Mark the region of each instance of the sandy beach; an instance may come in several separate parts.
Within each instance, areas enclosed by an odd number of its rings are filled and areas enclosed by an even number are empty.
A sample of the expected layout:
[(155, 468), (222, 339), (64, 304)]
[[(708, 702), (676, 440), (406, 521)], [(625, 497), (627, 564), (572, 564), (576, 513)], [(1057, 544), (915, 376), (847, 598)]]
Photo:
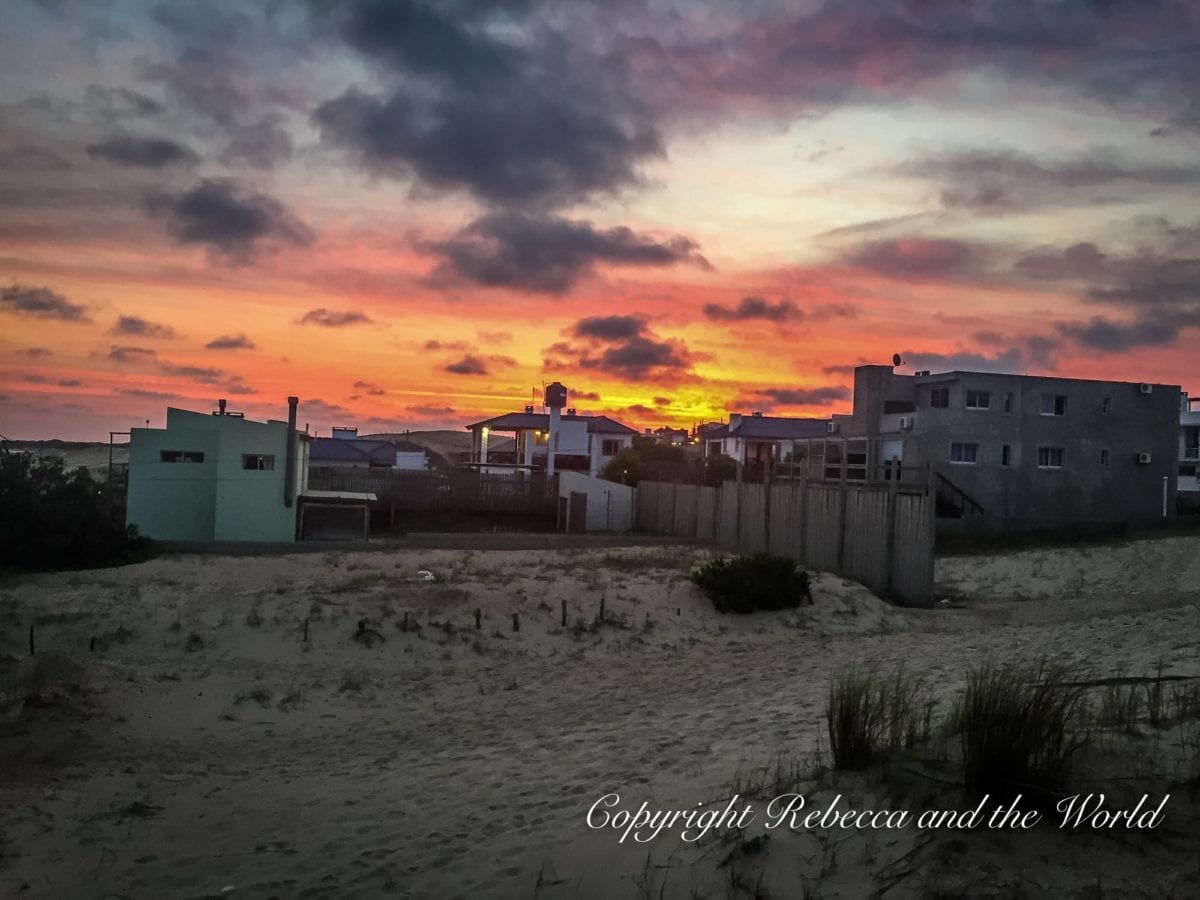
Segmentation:
[[(866, 896), (885, 887), (889, 896), (1200, 896), (1195, 787), (1173, 794), (1165, 823), (1151, 834), (847, 832), (753, 831), (689, 844), (673, 833), (641, 845), (587, 824), (588, 809), (612, 791), (627, 805), (679, 810), (727, 798), (773, 766), (806, 770), (827, 747), (822, 714), (831, 676), (855, 664), (885, 671), (900, 663), (924, 679), (939, 709), (963, 689), (965, 670), (985, 659), (1053, 659), (1092, 674), (1200, 676), (1200, 539), (1188, 536), (1093, 547), (939, 559), (936, 609), (899, 610), (840, 577), (814, 575), (812, 607), (738, 617), (718, 614), (687, 576), (714, 551), (692, 545), (552, 551), (391, 550), (255, 557), (177, 556), (116, 569), (9, 577), (0, 588), (0, 895), (39, 897), (401, 897)], [(915, 761), (884, 788), (866, 776), (815, 777), (805, 788), (811, 800), (842, 795), (846, 804), (924, 803), (939, 781)], [(1156, 763), (1134, 772), (1124, 760), (1186, 757), (1183, 729), (1106, 739), (1103, 750), (1127, 776), (1168, 784)]]

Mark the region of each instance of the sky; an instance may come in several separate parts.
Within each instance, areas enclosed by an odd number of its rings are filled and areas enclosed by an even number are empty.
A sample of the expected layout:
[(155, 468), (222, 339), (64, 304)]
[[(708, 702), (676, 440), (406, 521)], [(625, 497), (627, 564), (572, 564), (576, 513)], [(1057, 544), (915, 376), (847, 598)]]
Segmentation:
[(284, 418), (289, 394), (301, 397), (300, 419), (319, 433), (343, 424), (368, 432), (452, 428), (522, 407), (556, 379), (570, 388), (570, 405), (642, 428), (720, 420), (733, 411), (814, 417), (849, 411), (853, 366), (904, 358), (903, 371), (964, 369), (1178, 384), (1200, 394), (1200, 5), (1187, 0), (868, 0), (780, 2), (283, 0), (264, 3), (7, 0), (0, 29), (0, 436), (105, 441), (109, 432), (163, 423), (167, 405), (208, 411), (220, 397), (252, 418)]

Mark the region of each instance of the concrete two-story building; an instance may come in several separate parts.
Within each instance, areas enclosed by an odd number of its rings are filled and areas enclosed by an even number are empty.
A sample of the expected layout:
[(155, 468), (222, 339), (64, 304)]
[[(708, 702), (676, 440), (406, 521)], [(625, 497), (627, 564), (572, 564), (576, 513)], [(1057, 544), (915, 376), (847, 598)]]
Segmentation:
[(1175, 514), (1181, 449), (1180, 386), (961, 371), (899, 375), (889, 366), (859, 366), (855, 371), (853, 413), (832, 419), (837, 434), (860, 442), (873, 478), (887, 473), (888, 464), (930, 469), (946, 511), (998, 529), (1030, 529), (1066, 523), (1149, 522)]
[(256, 422), (226, 411), (223, 400), (219, 411), (211, 414), (168, 408), (165, 428), (133, 428), (130, 437), (126, 523), (137, 526), (142, 534), (158, 540), (193, 542), (225, 541), (290, 542), (297, 538), (297, 506), (307, 482), (309, 436), (296, 430), (296, 398), (289, 398), (289, 421)]
[(1200, 398), (1191, 398), (1185, 392), (1180, 399), (1180, 422), (1178, 452), (1178, 487), (1179, 505), (1182, 510), (1190, 512), (1200, 511), (1200, 480), (1197, 476), (1200, 465)]

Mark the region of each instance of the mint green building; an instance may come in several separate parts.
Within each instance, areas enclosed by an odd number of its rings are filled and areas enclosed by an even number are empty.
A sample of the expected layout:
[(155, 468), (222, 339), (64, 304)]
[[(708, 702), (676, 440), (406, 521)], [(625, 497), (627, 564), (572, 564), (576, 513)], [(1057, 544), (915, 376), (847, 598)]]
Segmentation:
[(224, 541), (289, 542), (297, 540), (297, 507), (307, 483), (309, 437), (295, 430), (296, 398), (289, 398), (289, 421), (258, 422), (223, 412), (208, 414), (169, 408), (164, 429), (140, 428), (131, 430), (126, 521), (151, 539), (174, 541)]

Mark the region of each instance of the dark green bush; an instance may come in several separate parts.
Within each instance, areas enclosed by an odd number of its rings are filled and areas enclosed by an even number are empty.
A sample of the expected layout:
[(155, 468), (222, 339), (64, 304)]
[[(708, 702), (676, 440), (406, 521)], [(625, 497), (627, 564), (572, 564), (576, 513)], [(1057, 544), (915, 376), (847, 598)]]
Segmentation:
[(59, 459), (40, 459), (30, 454), (0, 451), (0, 567), (37, 570), (88, 568), (129, 562), (145, 556), (148, 543), (133, 527), (125, 527), (123, 509), (93, 480), (84, 468), (68, 472)]
[(760, 553), (731, 559), (719, 558), (708, 563), (692, 574), (692, 581), (709, 595), (716, 609), (721, 612), (749, 613), (759, 610), (774, 610), (798, 607), (803, 601), (811, 602), (808, 574), (799, 567), (795, 560), (788, 557)]

